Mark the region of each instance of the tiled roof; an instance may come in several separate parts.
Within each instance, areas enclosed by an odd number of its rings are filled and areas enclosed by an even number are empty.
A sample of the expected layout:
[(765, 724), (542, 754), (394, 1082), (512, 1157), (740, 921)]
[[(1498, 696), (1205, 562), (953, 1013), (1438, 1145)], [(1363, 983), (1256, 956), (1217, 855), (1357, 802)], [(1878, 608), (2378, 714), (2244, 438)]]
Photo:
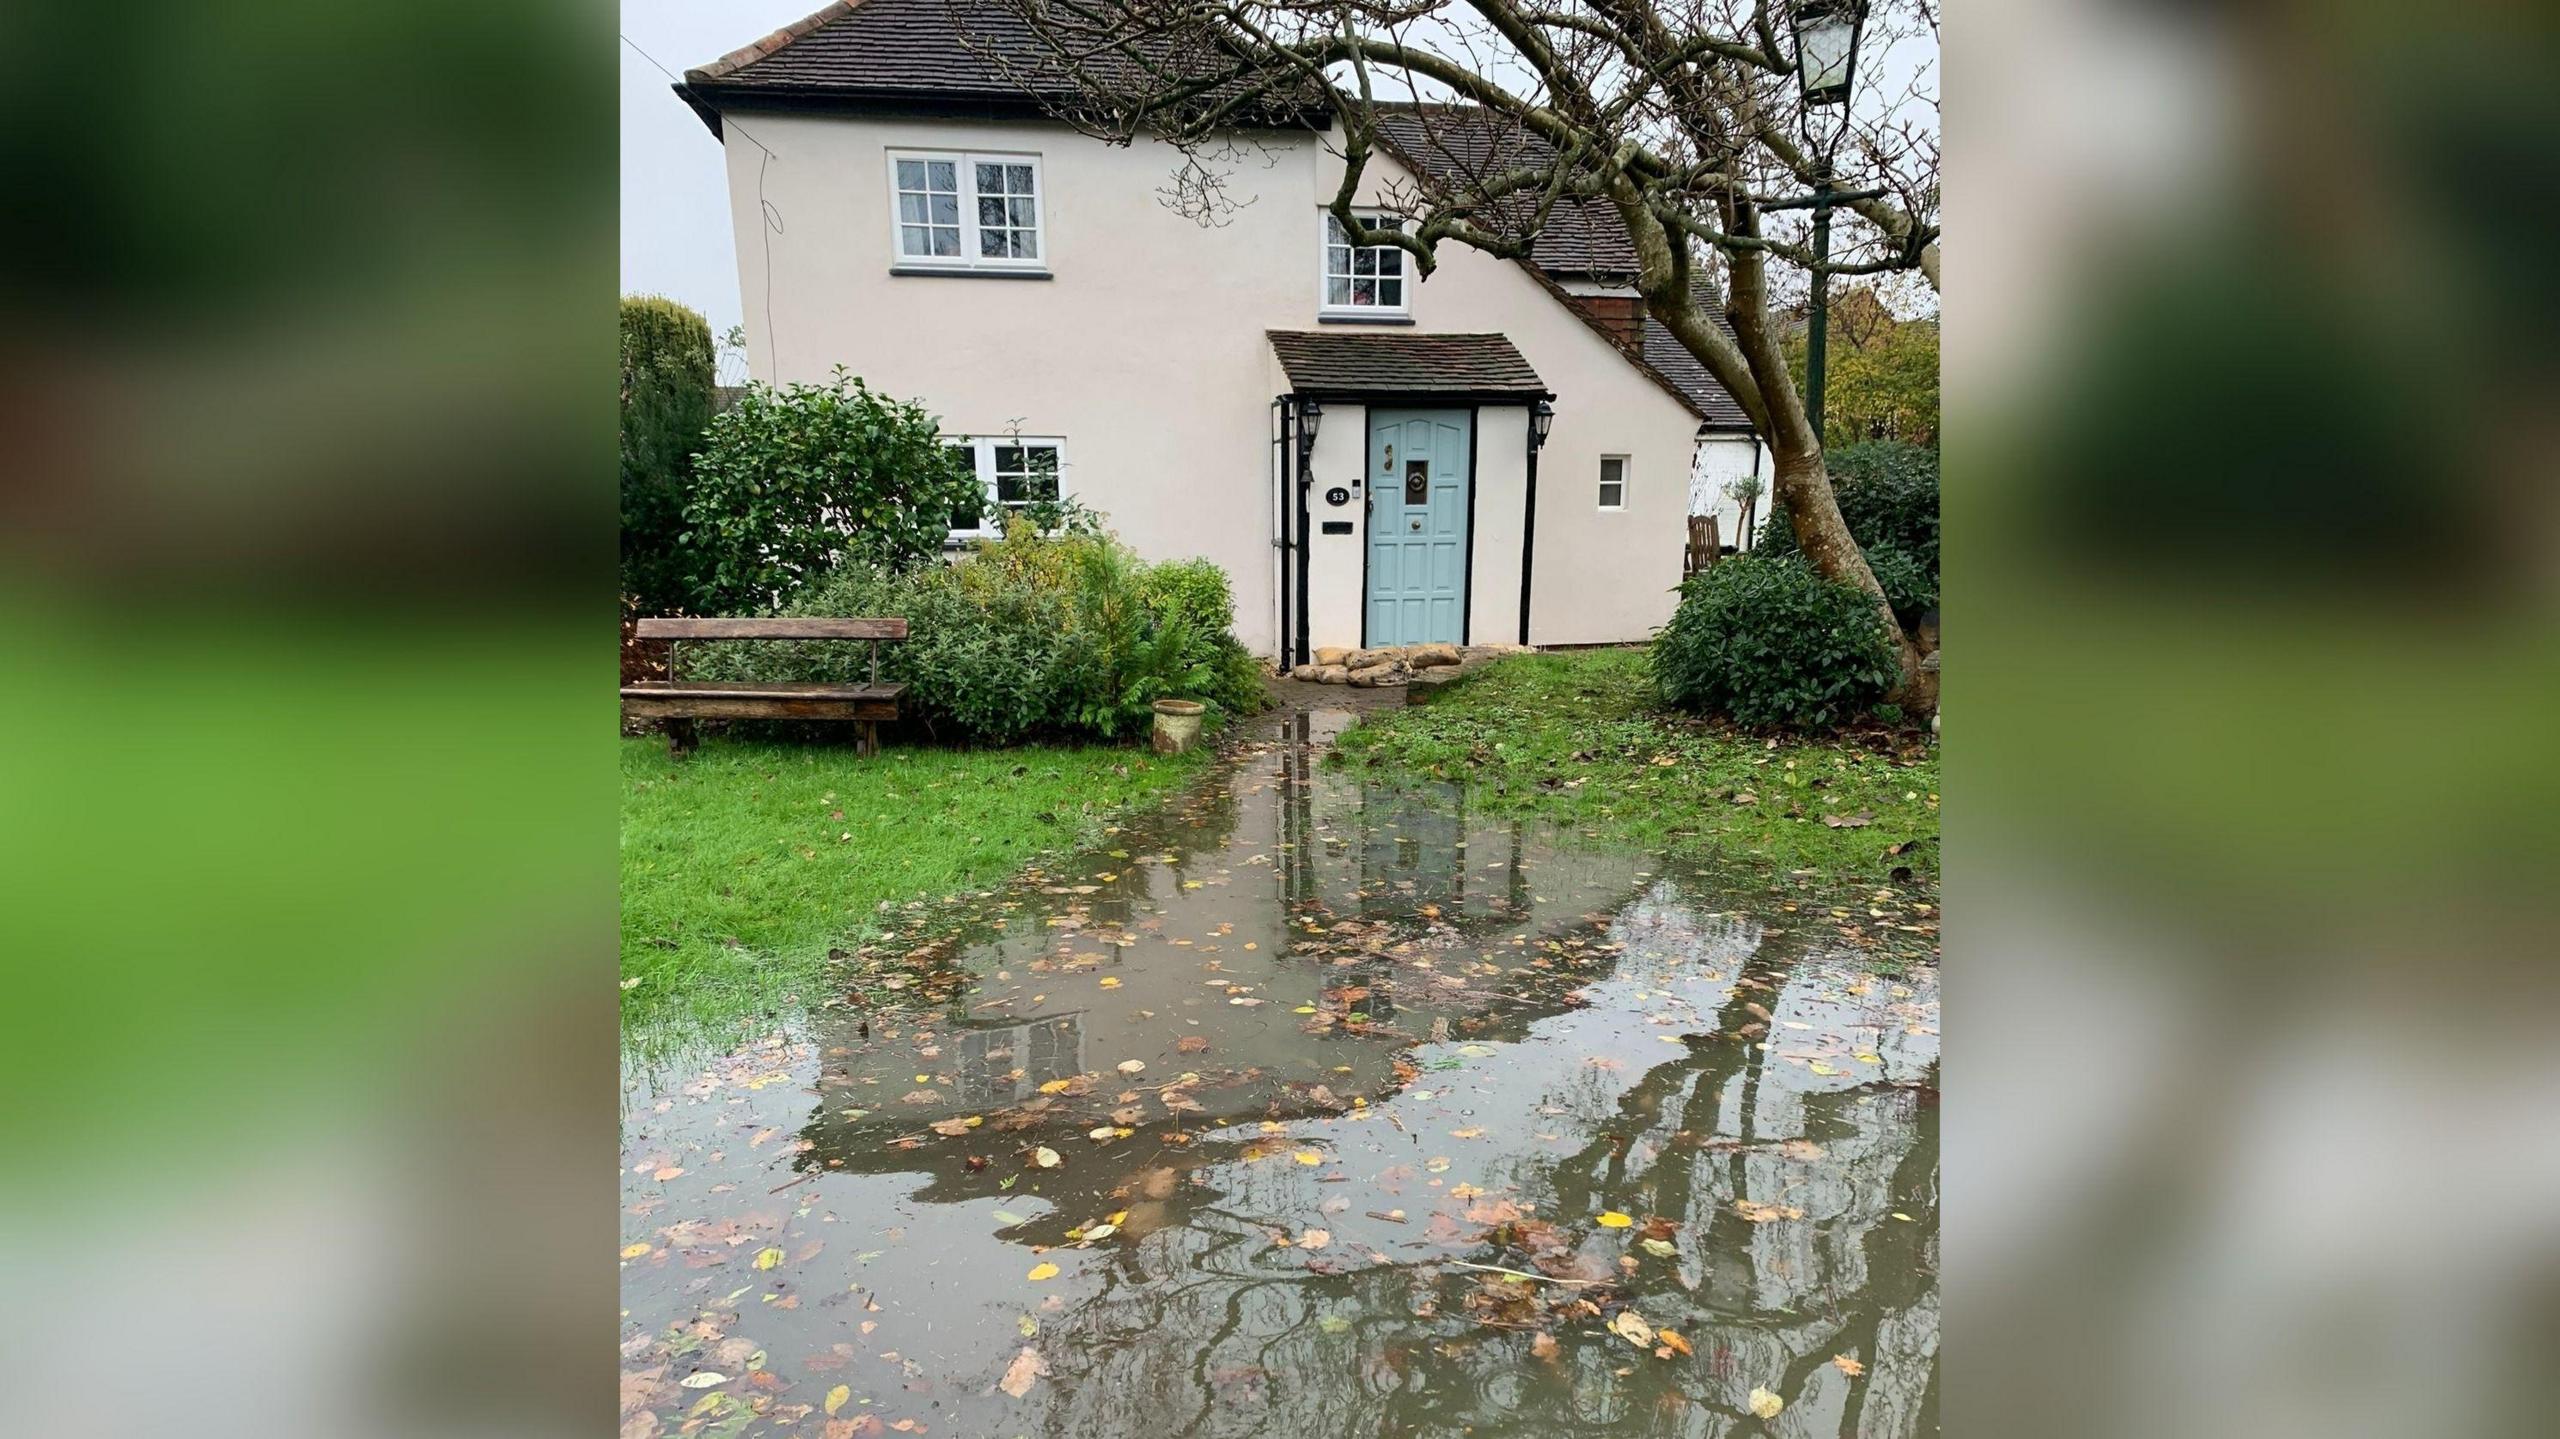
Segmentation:
[(1446, 334), (1272, 331), (1266, 333), (1293, 386), (1302, 391), (1332, 391), (1513, 394), (1535, 398), (1547, 394), (1547, 387), (1508, 338), (1498, 333)]
[[(1552, 163), (1556, 151), (1545, 141), (1475, 106), (1380, 106), (1379, 131), (1389, 150), (1410, 167), (1463, 196), (1488, 177), (1511, 170)], [(1600, 201), (1565, 198), (1555, 203), (1533, 241), (1531, 259), (1543, 270), (1558, 276), (1625, 277), (1637, 269), (1633, 245), (1616, 213)], [(1530, 226), (1536, 211), (1535, 197), (1523, 196), (1494, 210), (1489, 227), (1507, 237)]]
[[(1018, 106), (1074, 100), (1079, 88), (1015, 8), (986, 0), (837, 0), (822, 10), (686, 75), (686, 90), (712, 103), (741, 94), (782, 101), (955, 101)], [(1304, 111), (1274, 103), (1237, 112), (1237, 123), (1295, 123)], [(1097, 54), (1084, 62), (1098, 72), (1111, 58)]]
[[(1685, 346), (1660, 322), (1649, 317), (1643, 321), (1642, 358), (1647, 366), (1658, 372), (1688, 399), (1703, 421), (1716, 428), (1750, 429), (1749, 416)], [(1730, 329), (1719, 314), (1714, 321), (1730, 335)]]
[[(1021, 99), (1040, 97), (1020, 81), (1048, 68), (1044, 50), (1008, 6), (972, 5), (956, 16), (953, 0), (837, 0), (823, 9), (713, 63), (687, 72), (687, 82), (716, 88), (751, 87), (760, 90)], [(1055, 94), (1067, 91), (1062, 77)]]

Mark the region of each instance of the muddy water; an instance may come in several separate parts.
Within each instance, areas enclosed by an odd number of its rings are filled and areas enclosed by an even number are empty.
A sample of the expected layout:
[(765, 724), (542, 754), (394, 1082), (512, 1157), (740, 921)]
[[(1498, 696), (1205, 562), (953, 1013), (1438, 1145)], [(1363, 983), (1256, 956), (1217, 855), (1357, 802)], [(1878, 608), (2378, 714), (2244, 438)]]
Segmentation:
[(916, 971), (895, 1008), (823, 1007), (790, 1032), (628, 1094), (624, 1162), (624, 1434), (1061, 1436), (1912, 1435), (1937, 1433), (1936, 987), (1930, 970), (1879, 976), (1784, 925), (1724, 909), (1706, 879), (1557, 843), (1531, 826), (1471, 818), (1458, 789), (1393, 790), (1317, 762), (1339, 718), (1296, 716), (1230, 761), (1192, 797), (1027, 880), (947, 928), (914, 924), (893, 947)]

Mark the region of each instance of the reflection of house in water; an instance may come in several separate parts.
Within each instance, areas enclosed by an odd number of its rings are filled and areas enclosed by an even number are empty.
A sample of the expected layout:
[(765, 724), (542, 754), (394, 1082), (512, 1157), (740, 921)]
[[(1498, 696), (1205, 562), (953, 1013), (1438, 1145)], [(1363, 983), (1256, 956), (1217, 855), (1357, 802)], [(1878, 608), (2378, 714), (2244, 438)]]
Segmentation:
[(1042, 1017), (1011, 1026), (967, 1030), (954, 1035), (957, 1086), (961, 1102), (972, 1107), (1014, 1102), (1033, 1096), (1043, 1082), (1074, 1077), (1085, 1070), (1082, 1016), (1081, 1012)]

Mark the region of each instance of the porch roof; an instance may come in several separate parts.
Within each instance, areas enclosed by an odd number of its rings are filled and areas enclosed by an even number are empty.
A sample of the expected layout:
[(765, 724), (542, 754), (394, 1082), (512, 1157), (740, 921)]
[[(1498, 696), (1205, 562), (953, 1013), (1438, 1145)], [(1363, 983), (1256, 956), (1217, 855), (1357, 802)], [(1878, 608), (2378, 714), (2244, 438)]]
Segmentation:
[(1521, 402), (1550, 396), (1545, 384), (1512, 342), (1500, 333), (1437, 334), (1271, 330), (1266, 334), (1292, 385), (1300, 392), (1333, 395), (1388, 394), (1466, 394), (1517, 397)]

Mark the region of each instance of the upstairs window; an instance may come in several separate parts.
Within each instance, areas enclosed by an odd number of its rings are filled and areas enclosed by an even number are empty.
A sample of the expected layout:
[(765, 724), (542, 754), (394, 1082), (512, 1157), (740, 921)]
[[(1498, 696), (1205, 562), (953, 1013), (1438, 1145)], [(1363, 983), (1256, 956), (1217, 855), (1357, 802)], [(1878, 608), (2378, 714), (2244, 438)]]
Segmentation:
[(895, 253), (898, 264), (947, 269), (1040, 269), (1045, 255), (1042, 231), (1039, 160), (1037, 156), (895, 151), (889, 155), (895, 210)]
[(1623, 510), (1625, 505), (1628, 459), (1623, 456), (1603, 456), (1600, 461), (1600, 473), (1598, 491), (1598, 508), (1602, 510)]
[[(1322, 306), (1325, 311), (1352, 313), (1403, 313), (1406, 308), (1406, 254), (1393, 246), (1355, 247), (1350, 242), (1348, 233), (1335, 216), (1328, 212), (1322, 215), (1324, 229)], [(1403, 229), (1403, 221), (1388, 215), (1361, 215), (1361, 224), (1367, 229)]]
[(982, 498), (978, 504), (954, 515), (951, 527), (954, 538), (1000, 536), (1007, 513), (1062, 498), (1060, 479), (1063, 440), (1006, 436), (946, 439), (945, 443), (961, 453), (978, 478)]

